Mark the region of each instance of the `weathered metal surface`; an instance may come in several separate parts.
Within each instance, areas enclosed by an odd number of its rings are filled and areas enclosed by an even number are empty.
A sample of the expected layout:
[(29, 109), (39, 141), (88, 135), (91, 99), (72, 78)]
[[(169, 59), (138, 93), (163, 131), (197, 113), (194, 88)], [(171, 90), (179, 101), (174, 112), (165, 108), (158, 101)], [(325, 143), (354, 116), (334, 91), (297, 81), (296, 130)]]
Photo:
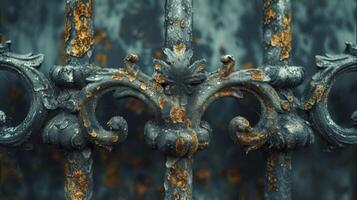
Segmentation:
[(355, 110), (351, 116), (353, 127), (349, 128), (346, 128), (339, 125), (333, 120), (327, 108), (329, 95), (332, 87), (338, 77), (356, 71), (356, 62), (357, 50), (355, 44), (347, 43), (345, 51), (343, 54), (336, 55), (316, 56), (316, 65), (320, 71), (313, 76), (309, 86), (306, 90), (305, 100), (303, 105), (303, 109), (308, 110), (315, 128), (319, 132), (333, 145), (340, 147), (347, 145), (352, 145), (357, 143), (357, 129), (356, 129), (357, 113)]
[[(131, 54), (124, 59), (124, 67), (119, 69), (104, 69), (89, 65), (94, 43), (92, 20), (92, 0), (66, 1), (66, 17), (64, 39), (69, 61), (67, 65), (53, 67), (50, 74), (52, 84), (43, 76), (42, 82), (48, 82), (50, 96), (42, 93), (38, 96), (44, 99), (56, 99), (43, 108), (40, 102), (36, 108), (51, 110), (54, 116), (45, 126), (43, 138), (46, 143), (53, 144), (66, 150), (66, 182), (65, 186), (67, 199), (90, 199), (92, 195), (92, 167), (91, 150), (93, 145), (111, 149), (112, 145), (124, 140), (128, 132), (128, 125), (122, 116), (114, 116), (109, 119), (105, 127), (97, 120), (97, 105), (104, 95), (113, 90), (116, 98), (134, 97), (141, 100), (151, 108), (156, 117), (145, 124), (145, 140), (152, 147), (160, 150), (167, 156), (164, 186), (166, 199), (192, 199), (193, 167), (192, 158), (197, 150), (205, 149), (209, 145), (211, 129), (209, 124), (202, 120), (203, 113), (212, 102), (223, 97), (242, 98), (242, 90), (255, 95), (261, 104), (262, 112), (258, 124), (252, 126), (245, 117), (237, 116), (230, 122), (229, 131), (233, 140), (243, 146), (247, 151), (261, 148), (267, 151), (266, 199), (290, 199), (291, 161), (290, 150), (310, 144), (314, 140), (308, 123), (299, 116), (296, 111), (301, 103), (298, 98), (293, 95), (291, 89), (302, 83), (304, 72), (301, 67), (288, 65), (291, 52), (291, 25), (290, 0), (264, 1), (264, 65), (257, 69), (234, 69), (235, 61), (232, 56), (226, 55), (221, 58), (222, 66), (214, 72), (206, 72), (204, 59), (192, 62), (192, 1), (166, 1), (165, 10), (165, 50), (166, 60), (153, 59), (154, 73), (150, 76), (141, 71), (138, 66), (138, 56)], [(326, 92), (324, 85), (318, 85), (306, 101), (304, 109), (312, 109), (325, 100)], [(22, 136), (3, 142), (9, 144), (18, 144), (28, 137), (20, 132), (12, 134)], [(338, 139), (338, 143), (353, 143), (353, 132), (348, 134), (347, 140)], [(355, 67), (344, 68), (336, 64), (334, 75), (342, 68), (352, 72)], [(41, 119), (30, 123), (40, 126), (47, 115), (40, 115)], [(319, 125), (321, 118), (312, 114), (313, 122)], [(8, 54), (8, 50), (2, 46), (1, 58)], [(6, 115), (0, 112), (1, 124), (5, 121)], [(16, 66), (15, 59), (9, 63), (22, 70), (22, 66)], [(51, 84), (55, 86), (56, 95), (52, 94)], [(231, 182), (236, 182), (237, 178), (230, 178)], [(25, 78), (32, 77), (32, 74), (26, 74)], [(346, 136), (345, 131), (339, 135)]]
[[(281, 105), (283, 112), (280, 112), (278, 118), (280, 119), (276, 125), (276, 129), (277, 133), (281, 138), (285, 138), (284, 143), (280, 144), (276, 147), (270, 148), (266, 154), (267, 160), (265, 183), (265, 199), (292, 199), (291, 192), (292, 183), (291, 180), (291, 166), (292, 156), (290, 151), (298, 147), (303, 147), (313, 143), (314, 138), (308, 122), (301, 118), (297, 113), (299, 102), (294, 95), (292, 89), (300, 84), (304, 77), (304, 71), (301, 67), (289, 66), (291, 53), (292, 37), (291, 21), (292, 19), (291, 4), (290, 0), (265, 0), (263, 4), (264, 8), (263, 43), (264, 54), (263, 59), (264, 68), (269, 71), (273, 81), (272, 85), (276, 88), (279, 95), (282, 100)], [(281, 149), (281, 145), (286, 144)]]

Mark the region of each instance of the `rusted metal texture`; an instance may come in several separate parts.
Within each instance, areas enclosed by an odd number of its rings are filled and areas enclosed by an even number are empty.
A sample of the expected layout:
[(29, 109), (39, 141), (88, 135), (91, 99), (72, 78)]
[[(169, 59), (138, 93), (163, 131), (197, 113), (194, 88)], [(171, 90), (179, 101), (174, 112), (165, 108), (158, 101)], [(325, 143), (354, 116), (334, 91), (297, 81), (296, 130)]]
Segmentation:
[(114, 145), (125, 140), (128, 133), (128, 124), (123, 116), (112, 116), (104, 126), (97, 117), (97, 106), (104, 95), (113, 92), (116, 99), (132, 97), (141, 101), (152, 110), (154, 118), (146, 122), (143, 133), (145, 141), (151, 148), (159, 150), (165, 157), (163, 186), (166, 200), (193, 200), (193, 159), (198, 151), (206, 149), (210, 143), (212, 130), (209, 123), (203, 120), (203, 115), (211, 103), (224, 97), (242, 98), (244, 93), (249, 93), (258, 99), (261, 108), (260, 119), (254, 126), (248, 119), (242, 116), (236, 116), (229, 123), (229, 134), (232, 140), (247, 151), (262, 150), (266, 156), (266, 168), (264, 198), (273, 200), (292, 199), (291, 185), (292, 175), (292, 151), (308, 146), (314, 142), (312, 126), (325, 137), (328, 142), (339, 147), (357, 143), (357, 111), (351, 115), (355, 127), (349, 128), (340, 127), (332, 120), (327, 109), (328, 96), (337, 76), (357, 70), (357, 46), (348, 42), (345, 52), (339, 55), (316, 56), (316, 64), (320, 71), (313, 76), (304, 98), (296, 97), (292, 91), (304, 81), (305, 68), (291, 65), (292, 41), (292, 24), (291, 0), (263, 0), (263, 65), (257, 68), (235, 69), (236, 60), (230, 55), (222, 55), (221, 64), (215, 71), (207, 72), (205, 59), (193, 59), (193, 0), (166, 0), (164, 22), (165, 41), (163, 51), (165, 58), (153, 59), (152, 66), (154, 72), (150, 75), (146, 74), (139, 65), (139, 55), (128, 54), (119, 69), (101, 67), (91, 63), (95, 42), (93, 21), (95, 1), (91, 0), (66, 0), (64, 35), (66, 65), (52, 66), (48, 78), (37, 69), (43, 61), (43, 55), (23, 54), (12, 53), (10, 41), (0, 45), (0, 69), (15, 73), (25, 82), (31, 97), (31, 105), (26, 118), (16, 127), (8, 127), (6, 114), (0, 110), (0, 145), (5, 146), (15, 146), (23, 143), (35, 132), (41, 131), (44, 143), (54, 146), (64, 151), (64, 161), (65, 197), (72, 200), (93, 199), (93, 164), (92, 153), (95, 148), (112, 149)]

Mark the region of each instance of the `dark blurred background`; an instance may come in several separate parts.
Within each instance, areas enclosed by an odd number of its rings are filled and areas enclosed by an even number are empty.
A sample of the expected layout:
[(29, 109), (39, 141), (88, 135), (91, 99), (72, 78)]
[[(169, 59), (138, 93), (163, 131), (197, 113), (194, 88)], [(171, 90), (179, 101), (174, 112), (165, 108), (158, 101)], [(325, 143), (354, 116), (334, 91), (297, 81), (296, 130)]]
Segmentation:
[[(264, 156), (260, 151), (245, 154), (241, 147), (233, 144), (227, 133), (227, 125), (234, 116), (240, 114), (255, 122), (259, 119), (259, 107), (256, 99), (248, 95), (240, 101), (228, 98), (222, 99), (210, 106), (204, 117), (214, 129), (213, 138), (208, 149), (197, 154), (194, 163), (194, 200), (263, 199)], [(103, 121), (116, 114), (124, 115), (129, 124), (129, 136), (125, 142), (117, 146), (110, 153), (97, 149), (94, 154), (94, 172), (95, 186), (94, 199), (122, 200), (133, 199), (163, 199), (163, 178), (164, 160), (162, 154), (149, 148), (143, 141), (143, 125), (151, 117), (150, 112), (141, 102), (134, 99), (116, 100), (109, 94), (101, 101), (98, 111), (98, 117)], [(209, 71), (217, 69), (221, 54), (232, 54), (236, 59), (238, 64), (236, 68), (254, 68), (262, 64), (262, 0), (194, 0), (194, 32), (195, 58), (206, 58)], [(140, 65), (145, 72), (152, 73), (152, 57), (162, 58), (164, 1), (154, 0), (96, 0), (95, 5), (95, 24), (96, 46), (93, 62), (104, 67), (119, 68), (126, 53), (137, 53), (140, 57)], [(316, 55), (327, 53), (342, 53), (345, 41), (355, 42), (356, 35), (355, 20), (355, 0), (300, 0), (293, 2), (293, 64), (304, 66), (306, 70), (306, 82), (295, 91), (301, 98), (303, 90), (316, 69), (314, 64)], [(40, 70), (47, 74), (50, 67), (56, 64), (63, 64), (64, 1), (32, 0), (0, 0), (0, 41), (12, 40), (12, 50), (21, 53), (45, 53), (45, 60)], [(41, 143), (41, 133), (34, 133), (27, 143), (17, 148), (0, 148), (0, 199), (12, 200), (27, 199), (64, 199), (63, 186), (64, 185), (62, 152)], [(351, 147), (333, 150), (316, 134), (316, 143), (310, 147), (294, 152), (293, 165), (293, 199), (309, 199), (340, 200), (357, 199), (357, 149)], [(15, 76), (0, 69), (0, 110), (4, 110), (15, 126), (26, 116), (29, 105), (29, 98), (22, 81)], [(351, 126), (350, 114), (357, 109), (357, 74), (353, 73), (338, 79), (330, 97), (329, 109), (334, 119), (341, 125)]]

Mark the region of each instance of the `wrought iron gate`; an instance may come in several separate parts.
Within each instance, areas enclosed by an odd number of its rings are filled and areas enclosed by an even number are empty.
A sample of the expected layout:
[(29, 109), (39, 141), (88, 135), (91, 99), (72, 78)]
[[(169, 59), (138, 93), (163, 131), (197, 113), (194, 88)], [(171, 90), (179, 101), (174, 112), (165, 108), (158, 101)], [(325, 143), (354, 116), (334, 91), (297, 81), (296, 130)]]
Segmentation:
[[(304, 78), (304, 67), (290, 65), (292, 35), (291, 24), (292, 17), (290, 0), (264, 0), (263, 39), (264, 59), (263, 66), (255, 69), (234, 70), (235, 60), (231, 55), (222, 55), (220, 68), (213, 72), (205, 72), (205, 60), (193, 61), (192, 38), (192, 0), (166, 0), (165, 9), (165, 50), (166, 60), (153, 59), (154, 74), (150, 75), (143, 73), (137, 64), (138, 56), (130, 54), (125, 58), (122, 69), (102, 68), (89, 63), (94, 46), (93, 19), (93, 10), (94, 2), (90, 0), (66, 0), (65, 42), (68, 61), (67, 65), (53, 67), (48, 78), (37, 69), (43, 61), (43, 55), (17, 54), (11, 51), (11, 42), (0, 45), (0, 69), (7, 70), (15, 73), (25, 81), (31, 92), (31, 107), (24, 121), (16, 127), (7, 127), (5, 113), (0, 110), (0, 144), (6, 146), (22, 144), (32, 133), (42, 130), (43, 142), (66, 150), (65, 179), (65, 193), (67, 199), (91, 199), (93, 187), (92, 168), (92, 152), (95, 147), (110, 149), (114, 144), (125, 140), (128, 130), (127, 122), (120, 116), (114, 116), (107, 123), (107, 127), (103, 127), (96, 118), (96, 105), (104, 94), (114, 90), (117, 98), (134, 97), (143, 101), (154, 111), (155, 118), (145, 124), (145, 141), (154, 149), (158, 149), (166, 156), (164, 185), (165, 191), (165, 199), (192, 199), (192, 158), (198, 150), (204, 150), (209, 145), (211, 129), (209, 124), (201, 119), (208, 105), (219, 98), (228, 96), (240, 98), (243, 91), (253, 94), (261, 104), (261, 116), (258, 124), (252, 127), (246, 118), (238, 116), (231, 120), (229, 127), (230, 136), (237, 144), (245, 147), (247, 151), (261, 149), (267, 156), (265, 186), (265, 199), (291, 199), (291, 151), (312, 144), (314, 139), (311, 125), (332, 144), (340, 147), (357, 143), (356, 126), (348, 129), (339, 126), (331, 118), (327, 108), (328, 95), (336, 77), (344, 73), (356, 71), (357, 49), (353, 43), (347, 43), (345, 53), (338, 55), (316, 56), (316, 66), (321, 70), (310, 80)], [(293, 89), (305, 81), (311, 82), (303, 98), (294, 96)], [(357, 125), (357, 111), (350, 117)]]

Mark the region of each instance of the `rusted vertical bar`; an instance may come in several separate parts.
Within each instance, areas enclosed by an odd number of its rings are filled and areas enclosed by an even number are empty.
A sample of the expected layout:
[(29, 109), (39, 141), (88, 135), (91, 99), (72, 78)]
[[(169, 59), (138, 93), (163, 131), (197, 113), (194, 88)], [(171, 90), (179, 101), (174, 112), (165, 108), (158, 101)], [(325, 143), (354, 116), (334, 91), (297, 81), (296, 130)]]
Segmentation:
[[(264, 65), (283, 66), (288, 65), (290, 60), (291, 42), (292, 38), (291, 29), (291, 4), (290, 0), (264, 0), (263, 39), (263, 46), (264, 50), (263, 61)], [(267, 161), (265, 183), (265, 199), (284, 200), (291, 199), (291, 152), (280, 152), (273, 150), (266, 153)], [(289, 90), (278, 90), (279, 94), (286, 93), (293, 93)]]
[[(192, 7), (193, 5), (192, 0), (166, 0), (165, 5), (165, 47), (171, 49), (180, 51), (180, 49), (188, 50), (192, 49)], [(166, 156), (164, 188), (165, 190), (165, 200), (179, 199), (192, 200), (192, 157), (178, 157)]]
[[(85, 65), (89, 64), (93, 48), (93, 0), (66, 0), (66, 5), (65, 12), (66, 16), (65, 27), (65, 50), (68, 57), (68, 63), (74, 66), (79, 65)], [(84, 148), (86, 149), (69, 151), (65, 153), (65, 198), (71, 200), (80, 200), (84, 199), (87, 200), (92, 198), (93, 185), (92, 162), (93, 164), (92, 155), (92, 150), (89, 148)]]
[(172, 49), (173, 45), (177, 45), (184, 44), (187, 49), (192, 49), (192, 17), (193, 19), (192, 10), (192, 0), (166, 0), (165, 9), (165, 46)]

